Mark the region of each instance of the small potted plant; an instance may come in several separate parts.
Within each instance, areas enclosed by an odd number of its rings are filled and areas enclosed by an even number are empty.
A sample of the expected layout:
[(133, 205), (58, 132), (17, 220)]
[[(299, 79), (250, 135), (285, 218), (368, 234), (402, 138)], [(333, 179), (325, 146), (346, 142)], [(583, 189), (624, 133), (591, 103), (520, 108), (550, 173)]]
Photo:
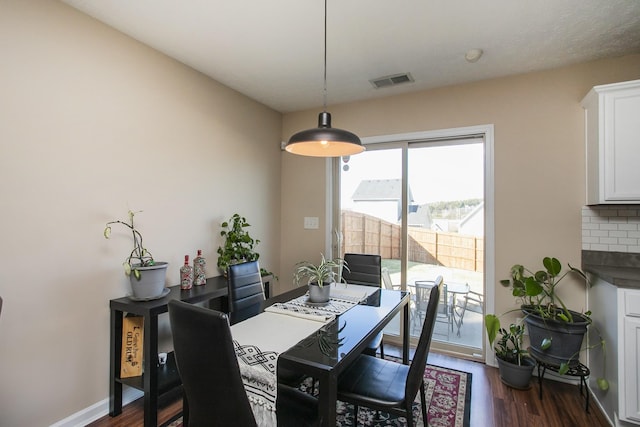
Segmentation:
[(536, 363), (522, 347), (523, 345), (524, 325), (518, 324), (510, 324), (508, 329), (502, 328), (498, 317), (492, 314), (485, 315), (485, 323), (490, 345), (494, 344), (497, 334), (501, 334), (494, 348), (495, 354), (498, 361), (498, 365), (502, 382), (511, 387), (519, 389), (527, 389)]
[[(252, 238), (246, 229), (250, 225), (245, 218), (236, 213), (229, 220), (222, 223), (220, 234), (225, 240), (223, 246), (218, 247), (217, 252), (219, 256), (216, 264), (224, 276), (227, 276), (228, 268), (230, 265), (242, 262), (258, 261), (259, 255), (254, 248), (261, 241)], [(268, 274), (268, 272), (261, 270), (262, 275)]]
[[(521, 304), (521, 311), (525, 314), (524, 319), (529, 335), (531, 355), (536, 359), (552, 366), (558, 367), (560, 374), (567, 373), (570, 368), (578, 364), (584, 335), (592, 324), (589, 311), (581, 313), (569, 309), (556, 292), (559, 284), (565, 277), (572, 275), (588, 285), (588, 279), (584, 272), (568, 264), (568, 270), (563, 273), (561, 261), (552, 257), (545, 257), (542, 262), (544, 269), (534, 272), (519, 264), (513, 265), (510, 270), (510, 279), (501, 280), (501, 285), (512, 288), (512, 294)], [(609, 387), (606, 379), (602, 378), (597, 381), (602, 390)], [(600, 346), (604, 344), (602, 340), (591, 347)], [(491, 324), (486, 323), (488, 329)]]
[(106, 223), (103, 234), (106, 239), (110, 238), (113, 224), (120, 224), (129, 229), (132, 235), (133, 241), (133, 249), (123, 264), (125, 274), (130, 278), (133, 299), (144, 300), (149, 300), (159, 298), (165, 295), (168, 290), (165, 288), (166, 270), (168, 266), (168, 262), (156, 262), (150, 252), (144, 247), (142, 235), (135, 227), (134, 222), (134, 218), (135, 214), (141, 211), (135, 212), (131, 211), (128, 212), (129, 218), (129, 222), (117, 220)]
[(346, 263), (340, 258), (329, 260), (325, 258), (324, 254), (321, 254), (321, 261), (318, 265), (308, 261), (304, 261), (297, 263), (294, 277), (296, 284), (300, 285), (304, 281), (309, 287), (309, 302), (314, 303), (325, 303), (329, 301), (330, 297), (330, 284), (336, 282), (336, 278), (340, 281), (339, 275), (341, 267), (348, 270)]

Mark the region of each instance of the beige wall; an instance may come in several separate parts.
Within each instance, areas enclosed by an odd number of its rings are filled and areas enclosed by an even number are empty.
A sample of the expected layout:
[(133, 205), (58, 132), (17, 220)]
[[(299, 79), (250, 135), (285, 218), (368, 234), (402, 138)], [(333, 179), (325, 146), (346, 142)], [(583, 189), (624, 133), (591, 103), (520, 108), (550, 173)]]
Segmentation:
[[(576, 65), (560, 69), (448, 87), (411, 94), (329, 107), (334, 126), (352, 131), (361, 137), (365, 137), (490, 124), (494, 124), (495, 234), (495, 270), (497, 279), (506, 278), (511, 265), (518, 262), (538, 269), (544, 256), (555, 256), (565, 263), (579, 265), (581, 246), (581, 208), (585, 202), (584, 137), (584, 117), (580, 102), (592, 86), (640, 78), (640, 54)], [(325, 246), (324, 235), (319, 232), (302, 229), (302, 217), (322, 215), (325, 209), (322, 193), (325, 187), (324, 160), (302, 158), (283, 152), (282, 157), (282, 239), (281, 276), (290, 277), (294, 263), (304, 257), (316, 259)], [(284, 115), (283, 140), (299, 130), (315, 126), (318, 109)], [(579, 310), (584, 308), (584, 289), (577, 284), (565, 289), (566, 301)], [(499, 313), (515, 306), (509, 292), (501, 288), (496, 290), (495, 310)], [(279, 284), (283, 287), (289, 283), (281, 280)], [(321, 225), (326, 218), (321, 216)]]
[(215, 267), (220, 222), (236, 211), (248, 217), (253, 235), (263, 241), (258, 247), (263, 265), (278, 272), (279, 256), (281, 115), (130, 39), (59, 2), (8, 0), (0, 1), (0, 251), (0, 295), (5, 299), (0, 320), (0, 426), (47, 426), (108, 398), (109, 300), (131, 293), (120, 266), (132, 244), (114, 228), (114, 238), (108, 242), (101, 236), (105, 221), (126, 217), (128, 208), (145, 210), (137, 217), (147, 246), (158, 259), (169, 261), (168, 285), (178, 284), (178, 269), (185, 255), (202, 248), (208, 261), (207, 275), (219, 275)]

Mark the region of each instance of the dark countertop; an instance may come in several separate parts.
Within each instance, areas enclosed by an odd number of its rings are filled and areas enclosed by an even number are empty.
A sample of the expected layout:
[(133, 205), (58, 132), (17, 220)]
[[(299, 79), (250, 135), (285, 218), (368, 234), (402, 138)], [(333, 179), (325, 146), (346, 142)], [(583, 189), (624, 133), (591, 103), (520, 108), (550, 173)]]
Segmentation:
[(582, 268), (585, 272), (589, 272), (610, 283), (619, 287), (640, 289), (640, 254), (636, 253), (608, 252), (600, 251), (582, 251)]

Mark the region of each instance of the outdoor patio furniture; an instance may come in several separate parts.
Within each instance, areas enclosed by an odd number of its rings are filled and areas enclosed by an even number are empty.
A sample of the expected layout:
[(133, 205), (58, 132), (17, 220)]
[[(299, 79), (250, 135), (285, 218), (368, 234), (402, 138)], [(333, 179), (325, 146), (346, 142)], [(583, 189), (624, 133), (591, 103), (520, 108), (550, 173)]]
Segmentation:
[[(453, 329), (454, 324), (452, 314), (452, 298), (447, 289), (448, 285), (444, 282), (440, 296), (440, 302), (438, 306), (438, 312), (436, 316), (436, 322), (442, 323), (446, 325), (446, 335), (448, 340)], [(416, 280), (414, 284), (415, 292), (415, 311), (419, 318), (421, 324), (423, 324), (428, 305), (430, 292), (436, 282), (431, 280)]]
[(473, 291), (468, 291), (461, 300), (457, 301), (454, 308), (454, 312), (458, 318), (455, 322), (457, 327), (457, 336), (460, 337), (460, 330), (463, 324), (464, 318), (467, 311), (478, 313), (482, 315), (484, 312), (484, 308), (483, 295), (477, 292)]

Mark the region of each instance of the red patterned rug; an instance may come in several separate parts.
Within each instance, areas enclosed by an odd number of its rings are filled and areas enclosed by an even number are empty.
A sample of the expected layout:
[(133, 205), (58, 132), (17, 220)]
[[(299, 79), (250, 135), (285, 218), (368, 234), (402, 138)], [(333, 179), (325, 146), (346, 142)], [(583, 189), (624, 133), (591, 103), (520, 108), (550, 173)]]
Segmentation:
[[(427, 365), (424, 376), (426, 387), (426, 399), (428, 407), (427, 414), (428, 420), (427, 427), (469, 427), (470, 421), (471, 373), (459, 371), (433, 365)], [(361, 406), (357, 425), (366, 427), (406, 426), (405, 418), (382, 412), (377, 412)], [(337, 426), (343, 427), (354, 426), (354, 420), (353, 407), (338, 400), (337, 413)], [(413, 406), (414, 418), (418, 427), (425, 427), (422, 418), (420, 406), (420, 395), (419, 392)], [(172, 423), (167, 427), (182, 427), (181, 419)]]

